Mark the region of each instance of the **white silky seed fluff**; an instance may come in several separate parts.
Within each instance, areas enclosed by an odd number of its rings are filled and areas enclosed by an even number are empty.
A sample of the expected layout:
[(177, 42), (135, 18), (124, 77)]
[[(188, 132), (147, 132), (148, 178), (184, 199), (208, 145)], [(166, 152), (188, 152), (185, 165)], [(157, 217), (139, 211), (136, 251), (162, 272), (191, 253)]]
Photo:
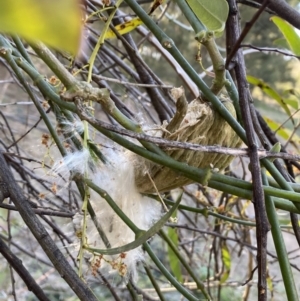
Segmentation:
[[(138, 191), (135, 184), (134, 171), (131, 152), (125, 151), (117, 150), (113, 149), (105, 154), (109, 161), (106, 165), (99, 161), (94, 164), (94, 168), (89, 168), (90, 155), (88, 150), (79, 151), (72, 153), (65, 157), (58, 163), (54, 165), (54, 170), (63, 174), (67, 171), (70, 171), (82, 174), (87, 174), (94, 184), (105, 190), (121, 209), (137, 227), (143, 230), (148, 230), (154, 222), (160, 218), (161, 214), (161, 206), (157, 201), (141, 195)], [(135, 240), (135, 235), (131, 229), (123, 222), (100, 195), (90, 189), (91, 194), (90, 201), (96, 215), (97, 219), (104, 231), (110, 243), (112, 248), (121, 246), (129, 243)], [(144, 259), (143, 252), (140, 247), (133, 250), (126, 252), (126, 257), (122, 260), (127, 267), (127, 278), (130, 274), (134, 279), (136, 276), (136, 264)], [(96, 248), (105, 249), (106, 247), (102, 241), (100, 236), (96, 229), (92, 220), (88, 218), (86, 234), (88, 243), (91, 247)], [(101, 264), (101, 272), (107, 271), (112, 272), (112, 267), (102, 259)], [(77, 213), (75, 220), (76, 228), (81, 227), (81, 219)], [(109, 261), (119, 256), (106, 256), (105, 254), (104, 258)], [(87, 252), (88, 257), (93, 258)]]

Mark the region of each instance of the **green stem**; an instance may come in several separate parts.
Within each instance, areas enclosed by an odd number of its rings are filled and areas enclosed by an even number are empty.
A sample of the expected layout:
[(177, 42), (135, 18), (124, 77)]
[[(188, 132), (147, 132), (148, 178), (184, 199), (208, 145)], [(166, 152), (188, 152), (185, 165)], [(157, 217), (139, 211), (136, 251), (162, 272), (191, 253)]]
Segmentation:
[(239, 96), (238, 91), (234, 82), (228, 70), (226, 70), (226, 77), (227, 81), (225, 83), (225, 87), (229, 96), (233, 103), (237, 116), (237, 118), (238, 122), (242, 124), (242, 118), (241, 109), (239, 103)]
[(220, 53), (214, 38), (212, 34), (211, 35), (207, 34), (205, 38), (201, 41), (200, 41), (206, 48), (208, 52), (211, 59), (213, 65), (213, 69), (215, 74), (215, 78), (214, 78), (212, 87), (210, 88), (212, 92), (216, 95), (218, 95), (221, 90), (222, 90), (224, 86), (226, 81), (225, 74), (225, 63), (223, 58)]
[[(271, 174), (272, 176), (282, 189), (283, 189), (290, 192), (294, 192), (293, 188), (292, 188), (282, 175), (277, 169), (272, 162), (267, 159), (262, 159), (261, 161), (262, 163)], [(294, 201), (294, 205), (300, 210), (300, 206), (299, 202), (300, 200), (297, 199), (295, 200), (291, 198), (290, 200)]]
[[(270, 186), (277, 188), (280, 188), (279, 184), (272, 178), (270, 177), (268, 177), (268, 181)], [(296, 183), (289, 182), (289, 184), (294, 191), (296, 192), (300, 192), (300, 185)]]
[(158, 284), (157, 283), (157, 282), (152, 274), (150, 269), (149, 268), (146, 264), (144, 264), (144, 268), (154, 288), (158, 296), (160, 301), (166, 301), (166, 299), (165, 299), (163, 294), (162, 293)]
[(135, 290), (130, 281), (129, 281), (126, 286), (131, 296), (132, 300), (133, 301), (140, 301), (141, 299)]
[(72, 103), (64, 101), (63, 101), (57, 93), (55, 93), (53, 86), (46, 82), (44, 76), (43, 76), (33, 67), (30, 64), (23, 60), (19, 58), (15, 58), (17, 65), (25, 71), (30, 77), (46, 99), (49, 99), (55, 103), (60, 107), (70, 111), (72, 112), (76, 112), (76, 106)]
[[(204, 215), (205, 217), (209, 216), (213, 216), (225, 221), (232, 223), (239, 224), (246, 226), (252, 227), (256, 227), (256, 223), (248, 221), (229, 217), (215, 212), (209, 208), (200, 208), (192, 207), (185, 205), (179, 205), (178, 209), (196, 213)], [(273, 201), (274, 203), (276, 208), (290, 212), (294, 212), (298, 214), (300, 213), (297, 209), (293, 204), (294, 203), (281, 199), (274, 199)], [(164, 198), (164, 202), (172, 207), (175, 203), (174, 202)], [(156, 197), (158, 196), (150, 195), (146, 195), (157, 200), (157, 201), (161, 201)]]
[(196, 16), (189, 6), (186, 1), (182, 0), (176, 0), (177, 4), (194, 30), (197, 40), (206, 47), (212, 62), (215, 75), (215, 78), (212, 85), (211, 90), (216, 96), (220, 92), (223, 87), (225, 83), (225, 64), (224, 60), (219, 51), (214, 39), (213, 33), (207, 31), (206, 27), (202, 23)]
[(92, 72), (95, 60), (101, 46), (102, 45), (104, 44), (105, 36), (107, 32), (115, 14), (118, 8), (123, 1), (124, 0), (118, 0), (112, 8), (113, 9), (108, 18), (106, 22), (99, 38), (95, 47), (94, 48), (88, 63), (89, 63), (89, 67), (88, 74), (87, 82), (90, 83), (92, 78)]
[[(2, 48), (0, 55), (1, 56), (6, 60), (11, 67), (15, 73), (17, 77), (20, 82), (24, 87), (26, 91), (34, 103), (41, 116), (47, 127), (59, 150), (64, 156), (67, 154), (65, 149), (59, 138), (57, 133), (54, 127), (48, 117), (46, 113), (38, 100), (32, 92), (28, 84), (15, 61), (15, 60), (11, 53), (11, 50)], [(24, 61), (24, 59), (22, 58), (18, 58), (17, 61)]]
[(69, 73), (69, 72), (53, 54), (46, 46), (41, 43), (37, 43), (29, 42), (30, 45), (36, 53), (46, 64), (53, 72), (59, 79), (67, 89), (73, 86), (76, 82), (76, 80), (73, 75)]
[(207, 291), (206, 290), (204, 285), (198, 278), (191, 267), (186, 261), (177, 249), (177, 248), (167, 234), (161, 229), (159, 232), (159, 233), (164, 240), (165, 240), (176, 256), (181, 263), (193, 279), (197, 285), (197, 288), (200, 290), (207, 300), (211, 300), (211, 299)]
[(90, 196), (89, 188), (85, 187), (85, 194), (83, 200), (82, 208), (81, 210), (83, 213), (83, 217), (81, 229), (80, 248), (78, 253), (79, 265), (78, 274), (81, 279), (83, 279), (83, 270), (84, 252), (84, 248), (86, 244), (87, 240), (86, 232), (87, 228), (87, 207), (89, 202)]
[(182, 0), (175, 0), (176, 3), (185, 16), (189, 23), (192, 27), (196, 35), (196, 40), (197, 38), (198, 37), (205, 36), (207, 32), (207, 29), (203, 23), (201, 22), (190, 8), (186, 1)]
[(18, 36), (12, 36), (12, 38), (16, 46), (16, 47), (25, 60), (31, 65), (33, 66), (31, 59), (23, 44), (21, 40)]
[[(266, 207), (267, 214), (269, 222), (271, 226), (271, 230), (274, 243), (277, 255), (283, 281), (285, 286), (287, 298), (290, 301), (299, 300), (290, 264), (287, 251), (285, 247), (285, 242), (283, 238), (278, 219), (274, 203), (271, 197), (266, 195), (265, 197)], [(268, 180), (264, 170), (262, 170), (262, 179), (264, 185), (268, 185)]]
[(162, 273), (171, 283), (177, 290), (179, 292), (188, 300), (191, 301), (199, 301), (199, 299), (194, 296), (176, 280), (165, 267), (162, 263), (156, 256), (148, 243), (144, 243), (143, 246), (144, 249), (148, 254), (157, 267)]

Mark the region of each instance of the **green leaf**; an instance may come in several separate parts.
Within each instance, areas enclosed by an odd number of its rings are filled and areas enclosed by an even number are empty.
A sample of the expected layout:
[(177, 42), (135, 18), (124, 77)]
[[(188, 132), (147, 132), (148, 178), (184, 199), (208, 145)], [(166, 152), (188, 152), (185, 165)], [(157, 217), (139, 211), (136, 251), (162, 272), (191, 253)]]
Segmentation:
[(284, 98), (284, 102), (291, 107), (297, 110), (299, 109), (299, 101), (296, 99), (288, 98)]
[(225, 242), (222, 245), (221, 253), (222, 257), (222, 260), (224, 267), (225, 268), (223, 273), (222, 274), (220, 281), (221, 284), (225, 282), (228, 278), (230, 273), (231, 265), (231, 258), (229, 250)]
[[(254, 77), (252, 76), (247, 76), (247, 79), (249, 83), (254, 85), (258, 87), (266, 94), (278, 102), (278, 103), (284, 110), (288, 116), (291, 116), (291, 113), (289, 108), (283, 97), (274, 89), (262, 80)], [(292, 117), (291, 119), (294, 124), (294, 121)]]
[[(279, 153), (281, 149), (281, 144), (280, 142), (276, 142), (272, 147), (270, 150), (270, 152), (277, 153)], [(269, 158), (270, 163), (271, 162), (274, 162), (275, 158)]]
[(281, 143), (280, 142), (276, 142), (272, 147), (270, 150), (270, 152), (279, 153), (281, 149)]
[(276, 16), (274, 16), (270, 18), (275, 24), (282, 33), (287, 41), (290, 48), (295, 55), (300, 55), (300, 38), (298, 34), (296, 32), (293, 26), (284, 20)]
[(136, 239), (132, 242), (123, 246), (114, 248), (106, 249), (101, 249), (85, 247), (85, 249), (94, 252), (105, 255), (115, 255), (120, 254), (120, 253), (129, 251), (138, 247), (144, 243), (161, 229), (165, 223), (172, 215), (176, 210), (180, 204), (181, 198), (178, 198), (177, 202), (176, 202), (170, 210), (158, 221), (147, 231), (142, 231), (142, 230), (138, 233), (136, 233)]
[(298, 91), (294, 89), (288, 89), (283, 92), (284, 99), (285, 97), (285, 102), (293, 108), (297, 110), (298, 108), (299, 110), (299, 101), (300, 95)]
[[(122, 35), (126, 34), (130, 32), (143, 23), (139, 18), (135, 18), (130, 20), (116, 26), (115, 25), (115, 30), (118, 31), (119, 34)], [(116, 38), (116, 35), (110, 28), (105, 34), (104, 38), (107, 39), (112, 39)]]
[(230, 270), (231, 266), (231, 258), (229, 250), (225, 242), (222, 247), (222, 251), (221, 249), (222, 255), (222, 260), (224, 265), (227, 270)]
[(278, 123), (269, 118), (265, 117), (264, 118), (264, 119), (268, 125), (271, 129), (272, 130), (277, 132), (275, 133), (285, 140), (288, 140), (290, 136), (291, 132), (283, 127), (279, 127), (282, 126)]
[(274, 289), (272, 278), (268, 275), (267, 278), (267, 286), (270, 292), (272, 293)]
[[(173, 274), (176, 278), (178, 281), (182, 283), (183, 281), (180, 265), (180, 263), (176, 255), (170, 246), (168, 246), (168, 252), (170, 268)], [(178, 247), (178, 235), (176, 229), (169, 227), (168, 230), (168, 235), (170, 239), (176, 247), (177, 249)], [(172, 216), (174, 218), (176, 218), (177, 214), (177, 212), (176, 210)]]
[(207, 28), (210, 31), (216, 32), (216, 33), (224, 31), (226, 21), (227, 19), (229, 10), (227, 2), (224, 0), (215, 0), (211, 1), (205, 0), (187, 0), (188, 4), (192, 10), (199, 19)]
[(37, 41), (41, 41), (55, 48), (69, 51), (75, 54), (80, 46), (81, 32), (81, 20), (82, 16), (80, 10), (80, 1), (68, 0), (53, 0), (49, 1), (31, 0), (10, 0), (8, 1), (0, 1), (0, 31), (11, 34), (15, 34), (29, 40)]
[(279, 39), (275, 39), (273, 42), (273, 44), (277, 47), (283, 48), (285, 49), (289, 49), (289, 46), (287, 40), (284, 38), (277, 38)]

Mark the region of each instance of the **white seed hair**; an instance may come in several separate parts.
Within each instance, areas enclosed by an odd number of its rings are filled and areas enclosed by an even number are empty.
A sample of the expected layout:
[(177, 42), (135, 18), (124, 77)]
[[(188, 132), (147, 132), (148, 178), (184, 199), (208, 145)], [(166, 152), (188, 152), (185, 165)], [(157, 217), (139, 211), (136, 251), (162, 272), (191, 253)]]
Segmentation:
[[(132, 161), (133, 156), (127, 151), (115, 150), (105, 154), (109, 161), (106, 165), (101, 162), (93, 162), (95, 167), (91, 168), (91, 160), (89, 152), (87, 149), (71, 153), (55, 164), (54, 170), (64, 175), (70, 171), (74, 173), (87, 174), (94, 184), (106, 191), (109, 195), (136, 226), (143, 230), (147, 230), (152, 226), (153, 222), (159, 219), (161, 215), (161, 206), (158, 202), (139, 193), (135, 184), (134, 165)], [(105, 233), (112, 248), (121, 246), (129, 243), (135, 240), (135, 234), (119, 217), (111, 208), (103, 198), (91, 189), (90, 201), (96, 215), (97, 219)], [(144, 255), (140, 246), (139, 248), (126, 252), (126, 257), (122, 260), (127, 267), (126, 280), (131, 275), (133, 279), (137, 277), (136, 267), (138, 262), (143, 261)], [(86, 234), (87, 238), (87, 243), (94, 248), (104, 249), (106, 248), (91, 218), (88, 218)], [(101, 260), (101, 273), (106, 272), (111, 273), (112, 269), (107, 261), (111, 261), (119, 257), (118, 256), (104, 256), (105, 260)], [(77, 214), (74, 220), (77, 229), (81, 221), (81, 215)], [(93, 277), (86, 273), (87, 278)], [(90, 260), (94, 257), (90, 254)]]

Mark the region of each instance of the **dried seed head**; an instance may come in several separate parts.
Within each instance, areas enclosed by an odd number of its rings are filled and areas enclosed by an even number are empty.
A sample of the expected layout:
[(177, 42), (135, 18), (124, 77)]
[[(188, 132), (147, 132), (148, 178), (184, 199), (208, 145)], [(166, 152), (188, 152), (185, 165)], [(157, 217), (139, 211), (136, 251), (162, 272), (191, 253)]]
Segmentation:
[(48, 143), (50, 138), (49, 134), (45, 133), (43, 134), (42, 135), (42, 144), (46, 146), (47, 147), (48, 147)]

